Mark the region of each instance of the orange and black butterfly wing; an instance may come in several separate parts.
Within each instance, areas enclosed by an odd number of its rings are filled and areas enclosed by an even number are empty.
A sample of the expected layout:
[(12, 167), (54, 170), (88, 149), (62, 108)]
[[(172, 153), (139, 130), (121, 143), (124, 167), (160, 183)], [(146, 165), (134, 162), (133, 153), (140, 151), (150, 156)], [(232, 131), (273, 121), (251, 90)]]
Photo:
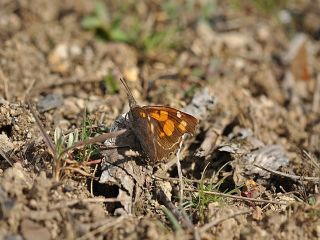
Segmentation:
[(192, 116), (188, 114), (178, 110), (170, 107), (160, 106), (146, 106), (141, 108), (145, 111), (149, 123), (150, 129), (150, 133), (152, 138), (156, 159), (154, 160), (158, 161), (166, 157), (178, 148), (181, 141), (183, 135), (187, 133), (193, 135), (195, 131), (198, 120)]

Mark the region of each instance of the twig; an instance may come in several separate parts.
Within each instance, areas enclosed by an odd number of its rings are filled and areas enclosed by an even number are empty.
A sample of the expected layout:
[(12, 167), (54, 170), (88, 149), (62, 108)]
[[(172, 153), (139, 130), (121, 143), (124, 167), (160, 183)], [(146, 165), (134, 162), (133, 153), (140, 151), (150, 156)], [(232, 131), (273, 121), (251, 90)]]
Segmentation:
[(36, 81), (36, 79), (33, 79), (31, 83), (25, 91), (23, 95), (22, 96), (22, 100), (23, 102), (29, 97), (30, 93), (32, 90)]
[[(151, 176), (156, 179), (160, 179), (169, 181), (174, 182), (179, 182), (179, 178), (168, 177), (164, 176), (156, 175)], [(194, 180), (186, 178), (182, 179), (186, 182), (195, 183), (212, 183), (211, 181), (207, 180)]]
[(4, 95), (6, 100), (9, 101), (10, 99), (10, 94), (8, 88), (8, 79), (6, 75), (5, 75), (1, 69), (0, 70), (0, 79), (2, 79), (4, 86), (3, 84), (4, 88)]
[(180, 221), (181, 221), (182, 227), (186, 229), (193, 230), (194, 227), (188, 216), (184, 213), (186, 212), (180, 212), (176, 207), (168, 198), (165, 194), (162, 189), (157, 189), (156, 191), (156, 195), (158, 200), (160, 204), (163, 204), (166, 208), (170, 210), (175, 217)]
[(303, 150), (303, 152), (309, 159), (314, 166), (319, 170), (320, 170), (320, 166), (318, 162), (316, 161), (315, 156), (311, 156), (310, 153), (306, 152), (308, 151)]
[[(212, 184), (213, 182), (212, 180), (221, 170), (222, 169), (228, 164), (230, 163), (228, 162), (224, 164), (219, 170), (210, 180), (203, 179), (197, 180), (198, 179), (193, 179), (183, 178), (184, 182), (196, 183)], [(160, 175), (155, 174), (151, 177), (155, 179), (160, 179), (169, 181), (174, 182), (179, 182), (179, 178), (168, 177)], [(232, 174), (228, 174), (228, 176), (230, 175)]]
[[(236, 199), (238, 200), (242, 200), (251, 202), (255, 202), (268, 203), (282, 205), (288, 205), (288, 203), (276, 201), (261, 199), (257, 199), (245, 197), (233, 195), (226, 194), (218, 192), (210, 191), (202, 191), (203, 193), (208, 194), (219, 196)], [(199, 192), (198, 190), (194, 189), (184, 189), (185, 191), (194, 192)]]
[(38, 126), (43, 138), (45, 142), (49, 148), (49, 151), (50, 149), (52, 155), (55, 156), (56, 152), (56, 148), (54, 144), (47, 133), (46, 133), (45, 129), (37, 115), (32, 106), (30, 101), (28, 97), (27, 96), (26, 101), (32, 114), (36, 121), (37, 125)]
[(314, 112), (318, 112), (320, 108), (320, 75), (319, 73), (316, 80), (316, 84), (313, 97), (312, 110)]
[(163, 172), (167, 172), (172, 167), (176, 164), (176, 159), (174, 158), (169, 161), (170, 162), (165, 163), (165, 165), (163, 167)]
[[(92, 165), (101, 163), (102, 160), (101, 159), (97, 159), (95, 160), (89, 160), (91, 161), (87, 160), (89, 161), (86, 160), (82, 162), (81, 163), (81, 165), (87, 166), (91, 166)], [(75, 160), (67, 158), (65, 161), (66, 163), (71, 164), (80, 164), (80, 163)]]
[(219, 130), (211, 129), (206, 132), (204, 140), (203, 140), (199, 149), (201, 150), (196, 153), (197, 158), (198, 157), (208, 157), (216, 145), (218, 138), (222, 135), (217, 131)]
[(169, 209), (164, 206), (161, 207), (163, 208), (161, 208), (163, 212), (164, 212), (171, 223), (174, 230), (175, 231), (177, 232), (182, 230), (181, 226), (178, 221), (174, 215)]
[(94, 137), (81, 141), (76, 142), (73, 146), (70, 147), (65, 149), (60, 155), (63, 155), (69, 151), (75, 148), (85, 145), (87, 145), (99, 142), (103, 142), (108, 139), (117, 137), (118, 136), (122, 134), (128, 130), (125, 129), (120, 130), (115, 132), (110, 132), (104, 133), (98, 136)]
[(179, 198), (180, 206), (182, 206), (183, 202), (183, 191), (184, 187), (183, 180), (183, 176), (181, 168), (180, 159), (180, 153), (182, 145), (183, 139), (180, 143), (179, 149), (178, 149), (177, 153), (176, 162), (178, 174), (179, 180), (180, 189), (179, 190), (180, 195)]
[(59, 170), (64, 171), (69, 170), (73, 172), (77, 172), (84, 176), (88, 177), (92, 177), (92, 175), (83, 170), (79, 168), (73, 167), (61, 167), (61, 169)]
[(233, 218), (239, 215), (241, 215), (248, 214), (252, 212), (252, 210), (243, 210), (245, 211), (240, 211), (226, 216), (219, 219), (214, 220), (206, 224), (199, 229), (200, 234), (202, 234), (204, 233), (211, 228), (226, 220)]
[(87, 166), (94, 165), (95, 164), (96, 165), (101, 163), (102, 161), (102, 159), (97, 159), (95, 160), (85, 161), (83, 164)]
[(11, 167), (13, 166), (12, 162), (10, 160), (2, 150), (0, 148), (0, 155), (9, 163)]
[(94, 172), (93, 172), (90, 184), (90, 191), (91, 197), (94, 197), (93, 190), (93, 183), (94, 179), (97, 169), (98, 165), (96, 163), (94, 170)]
[(308, 181), (319, 182), (320, 182), (320, 178), (316, 177), (306, 177), (302, 176), (294, 175), (283, 173), (282, 172), (270, 169), (256, 164), (254, 164), (254, 166), (264, 170), (271, 173), (284, 177), (290, 178), (294, 180)]

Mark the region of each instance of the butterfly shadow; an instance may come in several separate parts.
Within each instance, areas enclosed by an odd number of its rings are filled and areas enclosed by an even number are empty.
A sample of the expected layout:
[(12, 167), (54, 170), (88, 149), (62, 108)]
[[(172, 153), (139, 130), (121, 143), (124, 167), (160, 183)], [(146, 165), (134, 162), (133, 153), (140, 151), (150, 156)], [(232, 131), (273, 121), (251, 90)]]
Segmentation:
[(113, 197), (119, 199), (119, 204), (111, 206), (118, 209), (112, 212), (121, 212), (130, 213), (138, 211), (135, 209), (141, 209), (138, 205), (142, 203), (141, 199), (144, 198), (146, 183), (150, 177), (152, 172), (146, 163), (146, 158), (141, 154), (136, 154), (141, 152), (141, 148), (139, 142), (129, 128), (128, 130), (119, 135), (114, 139), (112, 147), (102, 151), (103, 159), (101, 166), (101, 174), (99, 184), (103, 184), (104, 192), (108, 194), (110, 191), (114, 192)]

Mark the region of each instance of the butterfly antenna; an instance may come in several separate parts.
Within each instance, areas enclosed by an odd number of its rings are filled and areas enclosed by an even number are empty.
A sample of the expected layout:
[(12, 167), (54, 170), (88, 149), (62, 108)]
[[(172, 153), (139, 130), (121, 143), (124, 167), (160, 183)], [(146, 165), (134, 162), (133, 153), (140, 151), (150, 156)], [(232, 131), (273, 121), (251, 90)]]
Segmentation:
[(121, 82), (124, 86), (126, 90), (127, 95), (129, 100), (129, 104), (130, 108), (132, 108), (136, 106), (137, 104), (133, 96), (131, 91), (126, 82), (124, 78), (121, 75), (120, 80)]

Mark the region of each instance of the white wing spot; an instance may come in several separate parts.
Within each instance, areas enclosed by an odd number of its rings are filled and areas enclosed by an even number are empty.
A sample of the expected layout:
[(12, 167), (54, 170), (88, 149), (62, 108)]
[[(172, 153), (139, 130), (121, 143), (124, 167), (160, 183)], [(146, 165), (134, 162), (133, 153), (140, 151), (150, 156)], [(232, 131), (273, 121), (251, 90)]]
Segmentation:
[(179, 111), (178, 110), (176, 114), (178, 118), (181, 118), (182, 116), (181, 112)]

